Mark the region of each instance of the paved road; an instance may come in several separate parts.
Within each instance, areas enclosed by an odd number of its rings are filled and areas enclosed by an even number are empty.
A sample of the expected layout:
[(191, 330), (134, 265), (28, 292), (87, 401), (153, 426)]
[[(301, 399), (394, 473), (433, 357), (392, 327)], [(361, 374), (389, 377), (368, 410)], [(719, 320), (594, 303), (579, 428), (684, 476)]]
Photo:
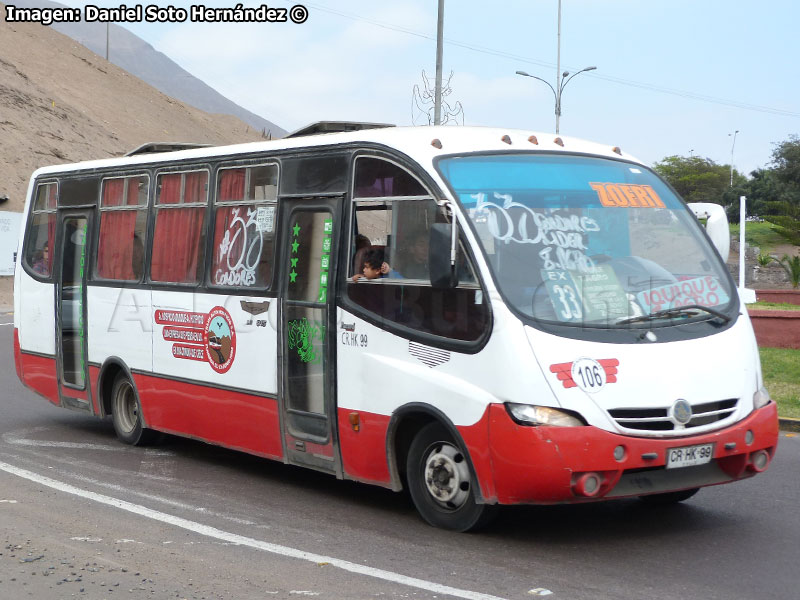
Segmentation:
[(0, 316), (0, 598), (297, 598), (427, 598), (521, 599), (547, 595), (552, 600), (643, 599), (787, 599), (800, 597), (797, 574), (800, 521), (797, 512), (800, 466), (800, 436), (782, 435), (778, 456), (767, 474), (738, 484), (706, 489), (684, 505), (654, 510), (634, 500), (581, 506), (512, 508), (504, 511), (491, 529), (479, 534), (455, 534), (430, 528), (419, 519), (405, 496), (186, 440), (171, 438), (155, 449), (129, 448), (116, 443), (111, 424), (51, 406), (18, 384), (12, 363), (10, 317)]

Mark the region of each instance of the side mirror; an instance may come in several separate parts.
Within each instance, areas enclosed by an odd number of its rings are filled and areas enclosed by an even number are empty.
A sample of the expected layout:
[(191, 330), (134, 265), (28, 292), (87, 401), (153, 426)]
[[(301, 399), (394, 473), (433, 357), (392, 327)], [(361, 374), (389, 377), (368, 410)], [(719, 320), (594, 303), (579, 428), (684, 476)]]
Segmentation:
[(728, 261), (730, 246), (730, 230), (726, 213), (724, 208), (720, 205), (712, 203), (688, 203), (689, 207), (697, 219), (706, 219), (705, 229), (708, 235), (724, 262)]
[(455, 233), (453, 225), (448, 223), (436, 223), (431, 226), (430, 232), (428, 261), (431, 285), (435, 288), (448, 289), (455, 288), (457, 284), (456, 265), (451, 260), (452, 252), (452, 241)]

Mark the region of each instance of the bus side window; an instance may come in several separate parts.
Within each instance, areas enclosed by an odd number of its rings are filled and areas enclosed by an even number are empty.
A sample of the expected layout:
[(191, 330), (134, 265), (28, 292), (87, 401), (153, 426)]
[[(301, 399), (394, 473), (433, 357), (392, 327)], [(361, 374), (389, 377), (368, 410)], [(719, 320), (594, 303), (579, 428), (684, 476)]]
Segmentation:
[(32, 211), (32, 216), (30, 232), (25, 250), (25, 262), (34, 273), (40, 277), (49, 278), (52, 273), (57, 201), (58, 186), (56, 182), (50, 182), (37, 185), (36, 195)]
[(217, 191), (214, 210), (215, 220), (212, 244), (210, 283), (217, 286), (263, 289), (269, 287), (272, 278), (275, 241), (277, 206), (278, 164), (271, 164), (230, 168), (226, 167), (218, 170)]
[(100, 203), (100, 223), (95, 277), (102, 279), (129, 281), (140, 281), (143, 272), (144, 242), (146, 233), (149, 178), (146, 174), (103, 179)]
[[(459, 246), (457, 287), (444, 289), (432, 286), (429, 262), (429, 248), (433, 223), (449, 221), (444, 208), (438, 205), (420, 182), (399, 166), (391, 162), (374, 158), (359, 158), (356, 162), (354, 193), (354, 207), (350, 256), (351, 270), (348, 274), (347, 293), (349, 300), (384, 323), (395, 323), (405, 328), (444, 338), (468, 341), (479, 340), (488, 327), (489, 311), (472, 266), (463, 249)], [(365, 269), (364, 274), (374, 278), (358, 277), (361, 258), (372, 247), (380, 252), (368, 254), (372, 259), (382, 251), (385, 263), (382, 275), (376, 278), (373, 268)]]
[(150, 277), (152, 281), (174, 283), (200, 283), (204, 263), (205, 219), (208, 191), (208, 170), (172, 173), (162, 173), (157, 176), (156, 214)]

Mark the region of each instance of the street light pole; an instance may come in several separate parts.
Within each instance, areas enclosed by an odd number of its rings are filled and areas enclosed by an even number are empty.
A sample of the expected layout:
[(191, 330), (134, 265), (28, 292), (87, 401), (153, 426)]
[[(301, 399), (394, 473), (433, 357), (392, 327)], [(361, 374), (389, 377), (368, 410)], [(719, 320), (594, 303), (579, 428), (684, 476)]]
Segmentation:
[(439, 0), (438, 5), (437, 36), (436, 67), (436, 72), (434, 100), (434, 125), (441, 125), (442, 86), (442, 72), (443, 50), (443, 29), (444, 7), (444, 0)]
[(555, 100), (555, 131), (558, 135), (560, 131), (561, 102), (563, 91), (567, 83), (573, 78), (579, 74), (588, 71), (595, 70), (596, 66), (587, 67), (571, 75), (568, 71), (561, 72), (560, 48), (561, 42), (561, 9), (562, 1), (558, 0), (558, 19), (557, 42), (557, 63), (556, 86), (554, 87), (544, 79), (531, 75), (527, 72), (518, 70), (516, 74), (536, 79), (545, 83), (551, 90), (554, 94)]
[(555, 108), (556, 124), (555, 131), (558, 135), (560, 131), (561, 104), (563, 91), (567, 84), (575, 77), (581, 73), (597, 69), (597, 66), (590, 66), (570, 75), (569, 70), (559, 74), (557, 80), (556, 89), (548, 82), (541, 78), (520, 70), (516, 71), (516, 74), (523, 76), (532, 78), (541, 81), (547, 85), (554, 94), (555, 102)]
[[(558, 20), (557, 43), (557, 62), (556, 85), (557, 90), (562, 90), (561, 81), (560, 53), (561, 39), (561, 11), (562, 1), (558, 0)], [(556, 134), (559, 134), (559, 124), (561, 111), (560, 96), (559, 92), (556, 96), (556, 105), (555, 109), (556, 121)]]
[(732, 189), (733, 181), (733, 172), (734, 168), (733, 164), (734, 160), (734, 151), (736, 136), (739, 132), (739, 130), (735, 130), (732, 134), (728, 134), (729, 137), (733, 137), (731, 152), (731, 157), (730, 180), (730, 186)]

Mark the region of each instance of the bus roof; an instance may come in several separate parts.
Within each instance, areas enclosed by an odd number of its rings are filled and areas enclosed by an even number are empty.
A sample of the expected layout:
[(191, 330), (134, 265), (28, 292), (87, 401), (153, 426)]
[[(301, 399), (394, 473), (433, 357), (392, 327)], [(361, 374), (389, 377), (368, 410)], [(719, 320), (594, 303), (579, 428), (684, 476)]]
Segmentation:
[(162, 162), (187, 161), (212, 158), (307, 149), (356, 144), (379, 144), (396, 149), (423, 164), (431, 162), (436, 156), (481, 152), (540, 151), (588, 154), (612, 158), (622, 158), (640, 163), (635, 157), (622, 152), (619, 148), (570, 137), (533, 131), (484, 127), (450, 126), (421, 126), (417, 127), (383, 127), (254, 142), (223, 146), (203, 147), (173, 151), (141, 154), (42, 167), (34, 172), (33, 177), (75, 171), (129, 167), (137, 164), (150, 165)]

